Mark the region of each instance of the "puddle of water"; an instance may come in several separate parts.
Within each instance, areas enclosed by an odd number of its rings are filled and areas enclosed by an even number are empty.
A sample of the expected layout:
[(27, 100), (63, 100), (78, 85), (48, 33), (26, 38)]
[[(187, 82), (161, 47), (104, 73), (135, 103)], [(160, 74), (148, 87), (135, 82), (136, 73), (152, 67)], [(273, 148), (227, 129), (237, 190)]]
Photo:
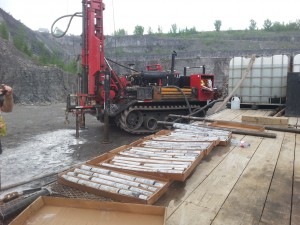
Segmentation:
[(45, 174), (56, 172), (67, 166), (75, 164), (77, 160), (73, 156), (74, 149), (70, 146), (83, 144), (87, 141), (84, 139), (76, 139), (74, 130), (64, 129), (66, 130), (59, 130), (38, 135), (34, 137), (30, 141), (21, 144), (17, 147), (13, 149), (5, 149), (0, 157), (1, 181), (1, 185), (4, 186), (14, 183), (20, 182)]

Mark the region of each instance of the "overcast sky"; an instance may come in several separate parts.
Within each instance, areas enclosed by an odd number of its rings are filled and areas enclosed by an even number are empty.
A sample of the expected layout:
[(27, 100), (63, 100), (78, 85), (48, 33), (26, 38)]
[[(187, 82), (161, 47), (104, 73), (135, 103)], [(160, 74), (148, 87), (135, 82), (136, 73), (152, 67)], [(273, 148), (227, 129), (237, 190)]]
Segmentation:
[[(104, 30), (105, 34), (111, 34), (116, 30), (123, 29), (132, 35), (135, 25), (142, 25), (145, 29), (146, 34), (150, 26), (155, 33), (159, 25), (166, 34), (171, 28), (171, 24), (176, 24), (178, 28), (182, 29), (195, 27), (199, 31), (210, 31), (214, 30), (214, 24), (215, 20), (222, 20), (221, 30), (226, 30), (231, 29), (235, 30), (248, 28), (252, 18), (256, 21), (258, 28), (262, 28), (263, 22), (267, 19), (274, 21), (289, 23), (300, 19), (300, 0), (286, 0), (282, 1), (276, 0), (252, 0), (250, 1), (236, 0), (156, 0), (146, 1), (144, 0), (104, 0), (106, 7), (104, 14)], [(27, 26), (34, 30), (41, 28), (50, 28), (54, 20), (63, 15), (70, 14), (81, 11), (81, 0), (0, 0), (0, 7), (11, 14), (15, 19), (19, 20)], [(76, 34), (81, 34), (81, 21), (78, 17), (72, 24), (69, 33)], [(64, 30), (64, 24), (57, 24), (60, 29)]]

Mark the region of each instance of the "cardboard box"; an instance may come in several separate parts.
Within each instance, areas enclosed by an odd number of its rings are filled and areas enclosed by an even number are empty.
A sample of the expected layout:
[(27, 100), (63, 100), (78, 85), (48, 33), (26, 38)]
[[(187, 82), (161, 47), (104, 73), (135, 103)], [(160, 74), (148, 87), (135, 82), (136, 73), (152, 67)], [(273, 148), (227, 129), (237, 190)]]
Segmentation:
[(34, 225), (41, 225), (39, 224), (48, 225), (52, 224), (59, 225), (64, 225), (69, 224), (75, 225), (77, 224), (92, 225), (98, 224), (113, 225), (165, 225), (166, 215), (166, 208), (159, 206), (142, 205), (126, 203), (106, 202), (87, 200), (52, 197), (46, 197), (44, 196), (39, 198), (28, 207), (9, 224), (12, 225), (23, 225), (27, 224)]

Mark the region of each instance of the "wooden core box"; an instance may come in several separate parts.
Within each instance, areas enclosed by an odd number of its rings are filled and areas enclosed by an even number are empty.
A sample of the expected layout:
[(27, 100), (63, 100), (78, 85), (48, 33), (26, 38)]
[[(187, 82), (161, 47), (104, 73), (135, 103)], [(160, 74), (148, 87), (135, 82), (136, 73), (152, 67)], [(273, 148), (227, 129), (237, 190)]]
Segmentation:
[(123, 225), (164, 225), (166, 216), (166, 207), (135, 204), (128, 203), (106, 202), (94, 201), (90, 200), (72, 199), (53, 197), (46, 197), (44, 196), (39, 198), (28, 207), (9, 224), (12, 225), (41, 225), (39, 224), (48, 225), (64, 225), (68, 224), (77, 225)]

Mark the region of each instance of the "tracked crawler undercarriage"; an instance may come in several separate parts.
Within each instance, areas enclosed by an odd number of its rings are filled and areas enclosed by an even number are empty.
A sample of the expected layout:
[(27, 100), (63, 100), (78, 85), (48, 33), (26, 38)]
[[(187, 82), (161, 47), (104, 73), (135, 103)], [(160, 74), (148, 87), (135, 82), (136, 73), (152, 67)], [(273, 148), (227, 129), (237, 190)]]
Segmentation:
[[(156, 105), (137, 105), (130, 107), (115, 118), (117, 125), (122, 129), (133, 134), (149, 134), (154, 133), (163, 128), (162, 126), (158, 125), (157, 121), (171, 121), (171, 118), (168, 117), (169, 114), (174, 113), (181, 115), (186, 115), (192, 112), (202, 107), (198, 104), (190, 105), (190, 111), (188, 106), (182, 104), (172, 105)], [(202, 114), (203, 116), (203, 111)]]

